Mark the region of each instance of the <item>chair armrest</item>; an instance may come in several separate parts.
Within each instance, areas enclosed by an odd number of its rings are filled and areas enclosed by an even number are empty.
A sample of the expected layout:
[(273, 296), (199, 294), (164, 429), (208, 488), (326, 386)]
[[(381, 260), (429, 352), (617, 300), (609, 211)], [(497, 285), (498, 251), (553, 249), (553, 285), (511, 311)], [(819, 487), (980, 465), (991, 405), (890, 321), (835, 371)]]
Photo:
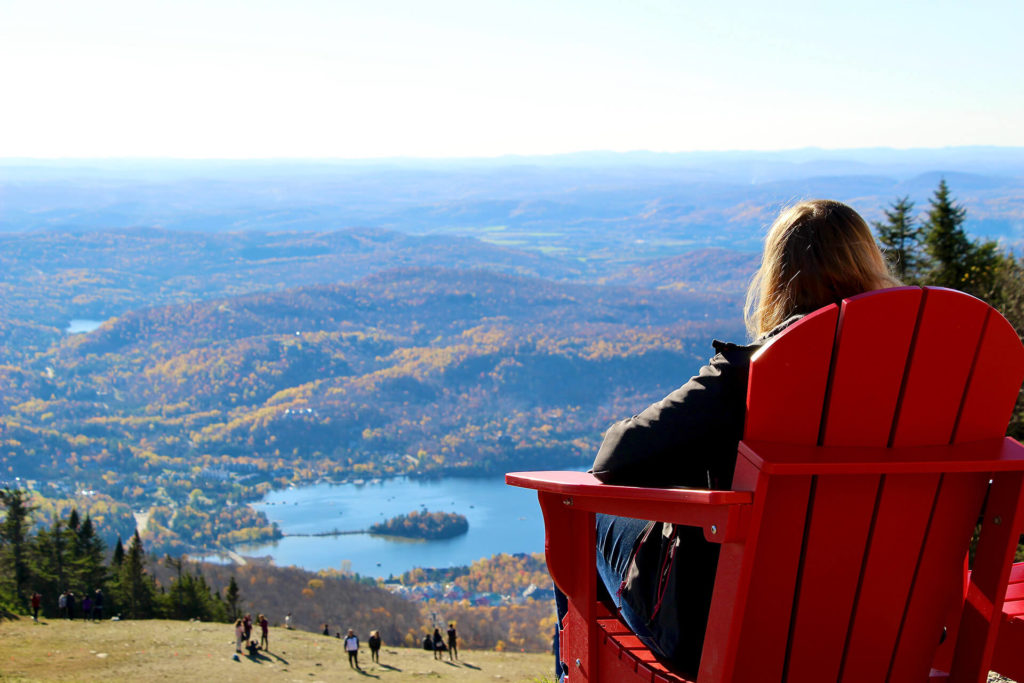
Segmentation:
[(740, 540), (744, 537), (753, 499), (752, 492), (692, 489), (679, 487), (665, 488), (647, 488), (604, 484), (591, 474), (580, 472), (554, 471), (508, 473), (505, 482), (513, 486), (538, 490), (542, 508), (548, 508), (556, 500), (563, 507), (575, 510), (666, 522), (703, 528), (705, 537), (708, 541), (720, 543)]

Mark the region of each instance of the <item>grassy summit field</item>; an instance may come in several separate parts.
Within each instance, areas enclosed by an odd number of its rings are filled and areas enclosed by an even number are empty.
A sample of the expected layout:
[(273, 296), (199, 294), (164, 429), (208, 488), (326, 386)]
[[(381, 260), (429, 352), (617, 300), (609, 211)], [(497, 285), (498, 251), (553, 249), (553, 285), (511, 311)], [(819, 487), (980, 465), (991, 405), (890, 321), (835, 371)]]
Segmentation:
[(200, 623), (155, 620), (87, 622), (45, 619), (40, 625), (26, 618), (0, 622), (0, 681), (45, 680), (116, 681), (188, 680), (199, 681), (363, 681), (371, 678), (380, 681), (435, 680), (462, 683), (540, 681), (551, 679), (552, 659), (551, 655), (472, 651), (461, 652), (457, 663), (435, 660), (429, 651), (383, 646), (379, 664), (372, 664), (365, 643), (360, 648), (361, 673), (349, 668), (341, 640), (312, 633), (271, 628), (269, 651), (254, 658), (241, 654), (235, 662), (233, 626), (228, 624)]

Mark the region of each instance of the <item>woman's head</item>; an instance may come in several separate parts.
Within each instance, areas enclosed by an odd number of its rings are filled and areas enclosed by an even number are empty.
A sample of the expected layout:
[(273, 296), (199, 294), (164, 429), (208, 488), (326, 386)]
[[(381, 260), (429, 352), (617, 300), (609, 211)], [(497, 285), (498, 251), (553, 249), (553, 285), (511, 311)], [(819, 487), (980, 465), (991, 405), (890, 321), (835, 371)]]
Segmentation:
[(891, 274), (867, 224), (859, 214), (847, 205), (831, 200), (811, 200), (797, 204), (782, 211), (767, 233), (761, 266), (754, 278), (748, 291), (745, 315), (748, 330), (754, 338), (774, 328), (792, 315), (806, 313), (853, 295), (900, 284)]

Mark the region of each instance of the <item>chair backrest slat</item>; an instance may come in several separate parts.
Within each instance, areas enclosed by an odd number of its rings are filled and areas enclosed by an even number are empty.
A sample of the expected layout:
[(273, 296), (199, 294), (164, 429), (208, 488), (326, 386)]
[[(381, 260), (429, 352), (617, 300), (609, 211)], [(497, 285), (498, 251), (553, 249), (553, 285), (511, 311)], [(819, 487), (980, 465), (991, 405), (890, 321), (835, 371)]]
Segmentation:
[(941, 445), (951, 442), (969, 376), (974, 364), (988, 307), (985, 303), (956, 291), (930, 288), (925, 290), (924, 302), (898, 416), (892, 446)]
[[(820, 429), (820, 417), (827, 388), (829, 368), (839, 306), (832, 305), (814, 312), (801, 320), (781, 336), (758, 351), (752, 361), (748, 386), (747, 409), (744, 437), (750, 439), (816, 445)], [(782, 339), (793, 340), (784, 344), (776, 343)]]
[(892, 423), (903, 382), (909, 349), (912, 342), (923, 291), (917, 287), (905, 287), (888, 292), (883, 306), (869, 294), (851, 298), (843, 302), (839, 324), (837, 348), (830, 387), (822, 446), (887, 446)]
[(995, 434), (1002, 433), (1011, 416), (1020, 387), (1015, 385), (1012, 378), (1024, 375), (1024, 350), (1015, 331), (1007, 320), (990, 309), (986, 322), (985, 332), (968, 388), (954, 440), (958, 442), (966, 442), (990, 437)]
[(839, 679), (841, 683), (861, 683), (865, 681), (884, 681), (890, 666), (898, 634), (903, 621), (903, 611), (894, 607), (907, 603), (921, 551), (922, 540), (915, 542), (909, 539), (923, 539), (931, 516), (940, 479), (938, 474), (916, 475), (889, 475), (885, 477), (872, 531), (871, 542), (861, 576), (853, 613), (849, 625)]

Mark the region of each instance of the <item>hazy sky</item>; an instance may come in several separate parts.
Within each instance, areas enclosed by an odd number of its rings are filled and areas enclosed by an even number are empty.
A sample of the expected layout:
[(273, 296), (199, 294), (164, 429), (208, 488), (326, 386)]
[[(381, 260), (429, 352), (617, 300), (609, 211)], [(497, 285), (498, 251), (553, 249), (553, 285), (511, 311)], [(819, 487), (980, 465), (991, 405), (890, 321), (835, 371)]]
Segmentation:
[(643, 0), (562, 2), (558, 0), (177, 0), (168, 3), (145, 0), (0, 0), (0, 157), (291, 157), (482, 156), (600, 150), (695, 150), (992, 145), (1024, 145), (1024, 51), (1019, 47), (1024, 8), (1022, 0), (802, 2), (791, 0)]

